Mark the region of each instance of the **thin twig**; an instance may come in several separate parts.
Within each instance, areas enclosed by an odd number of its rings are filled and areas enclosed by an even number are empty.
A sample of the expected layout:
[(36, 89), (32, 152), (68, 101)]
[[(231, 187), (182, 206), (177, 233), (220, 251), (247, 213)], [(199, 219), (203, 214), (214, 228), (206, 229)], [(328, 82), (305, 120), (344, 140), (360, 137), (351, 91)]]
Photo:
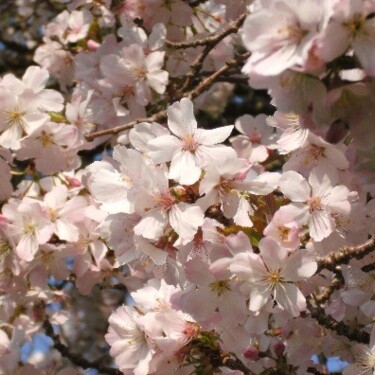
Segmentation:
[(194, 7), (198, 6), (203, 3), (207, 1), (208, 0), (183, 0), (186, 4), (192, 7)]
[(336, 277), (332, 281), (328, 287), (323, 288), (323, 289), (319, 294), (315, 296), (315, 300), (320, 304), (327, 302), (330, 298), (334, 291), (340, 289), (343, 284), (342, 280)]
[(246, 53), (244, 54), (237, 57), (239, 58), (228, 61), (223, 67), (222, 67), (211, 75), (205, 79), (193, 90), (186, 96), (190, 99), (194, 99), (195, 98), (210, 87), (211, 87), (213, 83), (233, 66), (237, 64), (240, 61), (245, 59), (249, 57), (250, 53)]
[(209, 45), (214, 46), (216, 45), (227, 36), (238, 31), (245, 19), (247, 15), (245, 12), (244, 14), (240, 15), (236, 20), (223, 31), (219, 33), (214, 33), (204, 38), (191, 41), (181, 42), (177, 43), (177, 42), (166, 41), (165, 44), (169, 47), (177, 49), (192, 48), (192, 47), (205, 46)]
[(347, 337), (349, 340), (354, 341), (361, 343), (368, 344), (369, 342), (370, 336), (367, 332), (352, 328), (340, 321), (340, 322), (336, 321), (332, 316), (326, 314), (324, 310), (317, 302), (315, 308), (309, 299), (306, 299), (307, 307), (311, 314), (311, 317), (315, 319), (320, 325), (328, 329), (335, 331), (339, 335)]
[(119, 370), (114, 368), (105, 367), (100, 364), (100, 361), (94, 361), (92, 362), (87, 360), (76, 353), (72, 353), (68, 347), (61, 342), (59, 335), (55, 334), (52, 325), (48, 319), (45, 319), (43, 325), (46, 333), (53, 341), (53, 345), (56, 350), (59, 351), (62, 356), (70, 360), (74, 364), (84, 369), (92, 368), (98, 370), (101, 374), (116, 375), (120, 375), (123, 373)]
[(247, 14), (245, 13), (240, 16), (225, 30), (222, 32), (203, 39), (196, 41), (177, 44), (180, 46), (185, 46), (188, 44), (193, 43), (193, 46), (205, 45), (203, 50), (192, 64), (189, 71), (186, 75), (186, 79), (181, 91), (185, 92), (190, 89), (198, 73), (201, 71), (204, 61), (210, 52), (226, 37), (233, 33), (236, 33), (243, 23), (245, 19)]
[[(159, 122), (165, 120), (167, 117), (167, 110), (162, 110), (149, 117), (137, 119), (130, 122), (129, 123), (112, 128), (106, 129), (88, 134), (86, 135), (86, 139), (90, 141), (98, 137), (104, 136), (112, 134), (116, 134), (129, 129), (133, 128), (136, 124), (144, 122)], [(180, 98), (185, 97), (192, 99), (195, 98), (210, 87), (218, 78), (226, 72), (232, 67), (241, 62), (248, 57), (251, 53), (245, 53), (232, 60), (228, 61), (224, 66), (205, 79), (194, 89), (185, 95)]]
[(167, 116), (167, 112), (166, 110), (162, 110), (149, 117), (145, 118), (140, 118), (132, 121), (124, 125), (121, 125), (116, 127), (95, 132), (86, 135), (86, 139), (89, 141), (93, 140), (95, 138), (111, 134), (116, 134), (125, 130), (126, 130), (130, 129), (134, 127), (134, 125), (144, 122), (158, 122), (164, 120)]
[(363, 244), (355, 247), (345, 247), (338, 251), (334, 252), (323, 258), (317, 258), (318, 268), (317, 273), (324, 269), (327, 269), (331, 271), (335, 271), (336, 267), (343, 264), (348, 264), (351, 259), (355, 259), (359, 260), (363, 258), (370, 253), (375, 250), (375, 238), (372, 238)]

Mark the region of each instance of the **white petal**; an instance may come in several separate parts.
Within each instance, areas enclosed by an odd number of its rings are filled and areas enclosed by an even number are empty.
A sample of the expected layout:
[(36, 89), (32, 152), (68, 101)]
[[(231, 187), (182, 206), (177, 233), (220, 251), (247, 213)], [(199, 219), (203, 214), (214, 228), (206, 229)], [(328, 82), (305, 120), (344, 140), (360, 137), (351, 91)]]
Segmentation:
[(280, 179), (279, 184), (280, 191), (289, 199), (294, 202), (306, 202), (310, 196), (310, 188), (309, 184), (302, 175), (296, 172), (292, 171), (287, 172), (283, 173)]
[(152, 211), (147, 213), (145, 217), (134, 227), (134, 233), (139, 236), (141, 236), (145, 238), (154, 240), (158, 240), (162, 234), (164, 229), (167, 224), (167, 218), (162, 212)]
[(274, 291), (274, 297), (277, 303), (279, 303), (284, 309), (295, 317), (300, 315), (300, 311), (306, 310), (306, 302), (305, 298), (299, 289), (293, 284), (283, 283), (279, 283), (276, 287)]
[(199, 143), (203, 145), (213, 145), (224, 142), (230, 135), (234, 127), (235, 126), (229, 125), (231, 126), (226, 126), (214, 129), (206, 130), (208, 129), (197, 129), (196, 133), (196, 137)]
[(194, 116), (193, 105), (192, 101), (186, 98), (182, 98), (180, 102), (176, 102), (168, 108), (168, 125), (171, 131), (176, 135), (181, 138), (188, 134), (194, 135), (197, 129), (197, 123)]
[(254, 285), (253, 284), (252, 289), (250, 296), (250, 300), (249, 309), (252, 311), (256, 312), (258, 311), (267, 303), (271, 296), (267, 285)]
[(288, 256), (288, 252), (285, 248), (281, 247), (279, 243), (273, 239), (269, 237), (265, 237), (260, 240), (259, 244), (260, 254), (264, 262), (268, 269), (272, 272), (279, 269), (283, 267), (284, 263)]
[(184, 203), (179, 203), (172, 208), (169, 214), (169, 218), (170, 224), (179, 236), (179, 243), (185, 244), (192, 240), (197, 231), (199, 226), (203, 225), (204, 218), (204, 214), (200, 207), (191, 205)]
[(197, 161), (193, 154), (187, 151), (182, 151), (176, 153), (173, 157), (171, 162), (169, 174), (169, 178), (175, 180), (181, 184), (186, 185), (191, 185), (198, 181), (200, 177), (201, 173), (201, 169), (197, 162)]
[(286, 259), (282, 272), (284, 278), (289, 281), (299, 281), (312, 276), (316, 272), (317, 268), (317, 264), (313, 257), (308, 254), (305, 250), (300, 250), (295, 253), (291, 255)]
[(150, 151), (148, 154), (156, 164), (171, 161), (175, 153), (182, 148), (181, 141), (174, 136), (170, 135), (165, 135), (153, 139), (148, 142), (148, 144)]
[(334, 231), (335, 227), (335, 223), (331, 216), (327, 212), (322, 210), (312, 212), (310, 217), (309, 224), (310, 236), (316, 241), (321, 241), (326, 238)]

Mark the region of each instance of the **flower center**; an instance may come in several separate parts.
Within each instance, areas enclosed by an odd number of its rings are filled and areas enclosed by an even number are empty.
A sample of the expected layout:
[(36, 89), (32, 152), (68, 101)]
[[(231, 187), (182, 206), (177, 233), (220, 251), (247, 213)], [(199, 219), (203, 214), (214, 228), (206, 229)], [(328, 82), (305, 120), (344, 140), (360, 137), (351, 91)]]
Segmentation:
[(49, 146), (54, 144), (54, 143), (53, 139), (51, 135), (46, 133), (45, 131), (42, 131), (41, 135), (38, 138), (42, 144), (43, 148), (45, 148), (49, 147)]
[(190, 134), (184, 135), (182, 147), (184, 151), (195, 152), (199, 144), (198, 143), (196, 139)]
[(127, 86), (124, 86), (121, 93), (121, 97), (120, 104), (122, 105), (126, 104), (127, 101), (130, 97), (135, 95), (133, 86), (125, 85)]
[(52, 208), (49, 208), (48, 210), (50, 218), (52, 222), (56, 222), (57, 218), (58, 220), (58, 215), (57, 211)]
[(280, 226), (278, 227), (279, 235), (280, 239), (283, 241), (287, 241), (289, 236), (290, 229), (284, 226)]
[(304, 37), (308, 34), (308, 31), (304, 30), (297, 24), (295, 25), (288, 26), (284, 28), (280, 28), (277, 32), (283, 36), (288, 41), (292, 44), (299, 44)]
[(309, 209), (310, 213), (317, 211), (321, 209), (321, 198), (317, 197), (311, 197), (308, 202)]
[(157, 202), (157, 207), (164, 211), (168, 211), (172, 208), (176, 201), (175, 197), (169, 192), (165, 192), (154, 198)]
[(252, 143), (259, 144), (261, 143), (261, 136), (259, 132), (256, 129), (251, 133), (249, 138)]
[(0, 240), (0, 262), (1, 262), (11, 253), (12, 249), (12, 248), (9, 243), (4, 241)]
[(344, 24), (349, 31), (352, 36), (354, 37), (358, 35), (359, 33), (364, 32), (365, 17), (361, 14), (355, 14), (351, 20)]
[(217, 296), (221, 296), (227, 291), (231, 291), (230, 282), (227, 278), (227, 280), (221, 280), (215, 281), (209, 284), (210, 288), (212, 292), (215, 292), (219, 295)]
[(138, 81), (141, 81), (145, 79), (147, 74), (146, 70), (142, 67), (143, 68), (137, 67), (133, 67), (132, 70), (133, 74)]
[(272, 287), (273, 288), (278, 284), (284, 281), (280, 274), (280, 270), (275, 270), (277, 271), (270, 271), (267, 277), (267, 280), (268, 282)]
[(23, 125), (23, 121), (22, 117), (24, 113), (22, 113), (17, 107), (12, 111), (7, 112), (7, 120), (6, 122), (9, 126), (16, 125), (14, 124), (22, 126)]
[(36, 233), (37, 225), (34, 223), (30, 222), (25, 225), (23, 229), (23, 233), (30, 236), (34, 236)]
[(54, 257), (53, 252), (41, 252), (38, 258), (46, 267), (54, 262)]
[(307, 165), (312, 161), (310, 160), (314, 160), (316, 161), (324, 155), (325, 148), (314, 145), (310, 145), (307, 150), (307, 151), (305, 155), (304, 164)]
[(232, 191), (232, 181), (224, 178), (225, 177), (220, 177), (220, 182), (217, 186), (217, 187), (222, 194), (228, 193)]
[(370, 349), (366, 347), (367, 348), (363, 348), (363, 352), (356, 357), (357, 363), (363, 370), (360, 374), (365, 373), (367, 373), (367, 370), (374, 370), (375, 368), (375, 352), (371, 351)]
[(182, 332), (187, 340), (189, 340), (189, 341), (195, 338), (199, 331), (199, 327), (197, 324), (190, 322), (186, 322), (183, 332)]

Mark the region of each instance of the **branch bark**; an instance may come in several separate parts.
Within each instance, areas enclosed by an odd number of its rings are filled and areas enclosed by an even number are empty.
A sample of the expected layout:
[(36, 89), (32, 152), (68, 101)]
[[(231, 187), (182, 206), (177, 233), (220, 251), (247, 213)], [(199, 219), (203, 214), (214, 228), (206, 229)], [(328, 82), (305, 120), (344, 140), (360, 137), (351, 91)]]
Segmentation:
[(347, 337), (349, 340), (354, 341), (365, 344), (369, 344), (370, 336), (367, 332), (352, 328), (345, 324), (346, 323), (336, 321), (332, 316), (326, 314), (323, 308), (322, 308), (317, 302), (315, 308), (311, 301), (307, 298), (307, 307), (310, 312), (312, 317), (322, 326), (328, 329), (335, 331), (339, 335)]
[[(237, 65), (238, 63), (242, 63), (243, 60), (249, 57), (250, 53), (245, 53), (238, 56), (234, 59), (229, 61), (221, 68), (206, 78), (195, 88), (186, 94), (180, 97), (180, 99), (184, 97), (194, 99), (206, 90), (211, 87), (214, 82), (225, 73), (232, 67)], [(91, 133), (86, 135), (86, 138), (89, 142), (98, 137), (110, 135), (119, 133), (125, 130), (133, 128), (136, 124), (144, 122), (159, 122), (165, 120), (167, 117), (167, 110), (162, 110), (146, 118), (142, 118), (134, 120), (126, 124), (111, 128)]]
[(337, 266), (344, 264), (348, 264), (351, 259), (355, 259), (359, 260), (363, 258), (370, 253), (375, 250), (375, 238), (372, 238), (363, 244), (359, 246), (353, 247), (345, 247), (338, 251), (334, 252), (323, 258), (317, 258), (318, 268), (317, 273), (324, 269), (327, 269), (331, 271), (335, 271)]
[(100, 361), (92, 361), (94, 362), (89, 361), (77, 354), (70, 351), (70, 349), (61, 342), (59, 335), (55, 334), (52, 325), (48, 319), (45, 319), (43, 325), (44, 329), (46, 333), (53, 341), (53, 347), (60, 352), (62, 356), (68, 359), (75, 365), (80, 367), (84, 369), (92, 368), (98, 370), (101, 374), (116, 375), (121, 375), (122, 373), (120, 370), (113, 368), (106, 367), (101, 365)]

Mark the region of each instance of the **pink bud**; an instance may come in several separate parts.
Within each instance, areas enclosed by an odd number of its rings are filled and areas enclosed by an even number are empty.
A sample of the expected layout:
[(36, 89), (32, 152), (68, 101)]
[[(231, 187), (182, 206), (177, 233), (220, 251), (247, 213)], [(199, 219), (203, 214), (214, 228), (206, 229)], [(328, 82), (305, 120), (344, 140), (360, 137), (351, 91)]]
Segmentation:
[(69, 188), (76, 188), (81, 187), (82, 184), (81, 183), (78, 179), (69, 177), (67, 176), (65, 176), (66, 179), (69, 185)]
[(94, 51), (101, 45), (95, 41), (94, 41), (90, 39), (90, 40), (87, 41), (87, 46), (90, 51)]
[(279, 356), (280, 355), (282, 355), (285, 349), (285, 345), (280, 341), (278, 341), (274, 346), (274, 350), (275, 354)]
[(245, 352), (243, 353), (244, 357), (248, 359), (253, 361), (257, 361), (259, 358), (259, 350), (254, 347), (250, 346), (251, 347), (247, 348)]

